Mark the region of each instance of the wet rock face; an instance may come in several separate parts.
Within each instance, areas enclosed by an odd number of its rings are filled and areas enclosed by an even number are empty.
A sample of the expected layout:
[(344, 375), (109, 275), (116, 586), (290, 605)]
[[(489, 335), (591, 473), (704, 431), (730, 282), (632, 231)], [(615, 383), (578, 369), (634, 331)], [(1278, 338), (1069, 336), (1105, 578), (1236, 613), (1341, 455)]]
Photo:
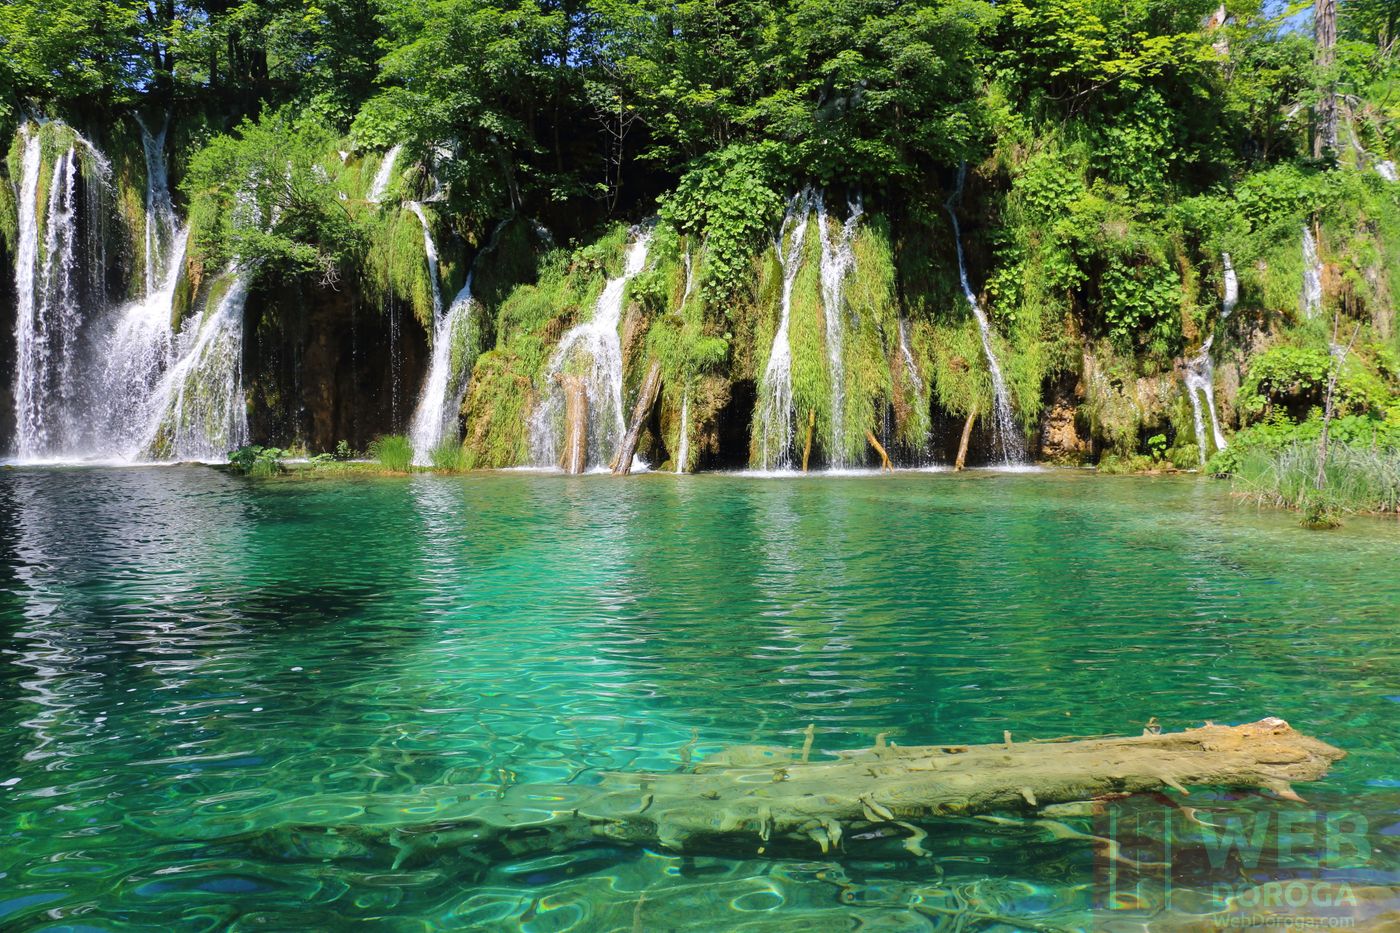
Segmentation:
[(262, 289), (249, 299), (245, 353), (245, 381), (249, 397), (249, 421), (251, 442), (270, 446), (304, 445), (311, 453), (332, 451), (342, 439), (359, 452), (377, 436), (406, 430), (427, 365), (427, 334), (407, 310), (369, 307), (348, 289), (337, 291), (304, 284), (290, 290)]
[(1043, 418), (1039, 440), (1041, 459), (1058, 464), (1081, 464), (1089, 461), (1091, 452), (1088, 438), (1080, 435), (1076, 421), (1077, 408), (1073, 398), (1062, 391), (1057, 391), (1051, 402), (1047, 407)]

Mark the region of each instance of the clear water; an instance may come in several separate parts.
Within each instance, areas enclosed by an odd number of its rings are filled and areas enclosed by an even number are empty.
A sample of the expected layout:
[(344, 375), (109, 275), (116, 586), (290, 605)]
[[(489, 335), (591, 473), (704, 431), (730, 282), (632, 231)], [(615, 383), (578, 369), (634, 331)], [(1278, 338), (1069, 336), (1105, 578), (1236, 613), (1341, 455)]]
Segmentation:
[[(694, 734), (697, 758), (731, 742), (796, 743), (813, 722), (818, 750), (868, 745), (880, 730), (907, 744), (1139, 730), (1154, 715), (1168, 728), (1276, 715), (1351, 752), (1328, 780), (1299, 791), (1349, 795), (1357, 809), (1394, 822), (1400, 656), (1396, 524), (1355, 519), (1335, 534), (1302, 533), (1291, 516), (1241, 507), (1210, 481), (977, 472), (794, 480), (654, 474), (626, 481), (517, 473), (456, 478), (240, 480), (203, 467), (0, 470), (0, 929), (327, 930), (356, 923), (382, 930), (1013, 929), (955, 913), (976, 896), (1055, 928), (1083, 929), (1094, 890), (1089, 846), (1025, 829), (958, 827), (921, 859), (894, 850), (799, 860), (602, 847), (474, 860), (465, 852), (405, 866), (346, 850), (309, 852), (270, 827), (354, 817), (369, 802), (431, 822), (432, 787), (503, 780), (592, 782), (600, 769), (675, 769)], [(1400, 855), (1385, 850), (1371, 864), (1395, 872)]]

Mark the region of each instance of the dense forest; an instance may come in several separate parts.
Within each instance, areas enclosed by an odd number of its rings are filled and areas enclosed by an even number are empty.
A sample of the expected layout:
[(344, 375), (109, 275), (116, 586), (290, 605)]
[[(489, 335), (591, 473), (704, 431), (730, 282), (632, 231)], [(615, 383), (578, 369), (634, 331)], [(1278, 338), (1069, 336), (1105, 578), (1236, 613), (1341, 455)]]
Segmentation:
[(419, 459), (457, 468), (540, 465), (606, 466), (633, 425), (637, 452), (654, 468), (762, 467), (936, 462), (1038, 459), (1122, 469), (1204, 466), (1221, 473), (1318, 436), (1328, 408), (1333, 439), (1358, 450), (1400, 447), (1400, 350), (1395, 327), (1400, 249), (1398, 4), (1390, 0), (1263, 3), (1253, 0), (783, 0), (748, 2), (401, 0), (15, 0), (0, 8), (0, 127), (10, 144), (0, 196), (0, 246), (14, 275), (3, 284), (3, 429), (10, 446), (35, 457), (79, 450), (161, 458), (254, 444), (348, 454), (391, 434), (410, 434)]

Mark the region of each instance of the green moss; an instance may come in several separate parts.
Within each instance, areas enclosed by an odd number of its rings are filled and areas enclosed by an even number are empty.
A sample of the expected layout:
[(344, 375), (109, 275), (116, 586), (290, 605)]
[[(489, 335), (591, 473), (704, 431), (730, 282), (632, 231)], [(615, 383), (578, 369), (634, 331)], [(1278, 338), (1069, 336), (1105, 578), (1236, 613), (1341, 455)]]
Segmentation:
[(535, 398), (533, 374), (520, 357), (507, 350), (491, 350), (477, 360), (463, 409), (467, 427), (461, 464), (463, 469), (500, 468), (527, 463), (529, 458), (527, 421)]
[[(880, 436), (886, 411), (893, 402), (895, 372), (903, 380), (909, 379), (899, 351), (899, 323), (892, 244), (887, 220), (876, 214), (859, 227), (852, 242), (853, 262), (843, 287), (845, 329), (842, 350), (844, 378), (844, 435), (833, 439), (831, 449), (853, 463), (863, 459), (867, 450), (866, 432)], [(929, 421), (927, 405), (913, 407), (899, 423), (899, 438), (921, 447)]]

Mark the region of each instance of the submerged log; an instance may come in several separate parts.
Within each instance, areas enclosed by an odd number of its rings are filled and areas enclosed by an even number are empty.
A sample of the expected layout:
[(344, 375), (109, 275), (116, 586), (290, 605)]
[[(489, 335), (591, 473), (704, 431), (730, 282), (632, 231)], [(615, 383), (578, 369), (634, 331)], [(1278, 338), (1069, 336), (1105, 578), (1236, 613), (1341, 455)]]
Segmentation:
[(872, 748), (831, 753), (826, 760), (814, 760), (811, 731), (802, 749), (739, 746), (714, 755), (687, 769), (669, 773), (604, 773), (600, 784), (512, 784), (504, 771), (501, 783), (424, 788), (415, 796), (334, 798), (324, 796), (269, 805), (266, 822), (247, 812), (228, 819), (245, 835), (251, 831), (275, 847), (289, 845), (321, 857), (343, 851), (358, 856), (378, 848), (398, 866), (446, 851), (471, 852), (488, 861), (497, 855), (566, 848), (600, 839), (679, 851), (809, 852), (843, 849), (843, 839), (904, 836), (904, 847), (915, 852), (926, 833), (915, 824), (970, 817), (1016, 816), (1035, 820), (1052, 806), (1117, 795), (1172, 790), (1185, 794), (1188, 787), (1262, 788), (1295, 800), (1291, 783), (1320, 779), (1344, 752), (1297, 732), (1281, 719), (1269, 718), (1241, 726), (1210, 725), (1170, 734), (1015, 742), (1009, 732), (998, 745), (895, 747), (880, 734)]
[(954, 471), (962, 471), (965, 466), (965, 462), (973, 426), (977, 417), (977, 411), (975, 407), (968, 415), (962, 431), (954, 467)]
[(661, 364), (659, 360), (653, 362), (641, 386), (628, 431), (612, 465), (612, 474), (625, 476), (630, 474), (633, 460), (644, 424), (655, 405), (661, 386)]
[(560, 465), (564, 472), (571, 474), (582, 474), (587, 468), (588, 434), (588, 400), (585, 382), (580, 376), (559, 373), (554, 376), (565, 392), (565, 421), (564, 442)]
[(890, 458), (886, 450), (880, 443), (872, 432), (868, 430), (864, 433), (867, 440), (880, 457), (882, 462), (882, 471), (893, 472), (893, 466)]

